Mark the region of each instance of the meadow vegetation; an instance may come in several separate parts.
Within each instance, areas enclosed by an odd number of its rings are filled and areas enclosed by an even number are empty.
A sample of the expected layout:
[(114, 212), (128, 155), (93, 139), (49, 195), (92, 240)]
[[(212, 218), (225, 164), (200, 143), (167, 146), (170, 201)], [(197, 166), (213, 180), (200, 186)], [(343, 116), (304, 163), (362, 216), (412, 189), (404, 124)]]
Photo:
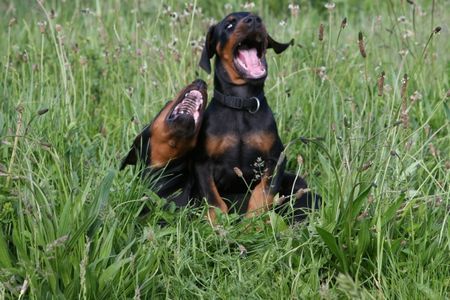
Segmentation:
[[(0, 109), (0, 299), (44, 299), (53, 298), (105, 299), (212, 298), (333, 299), (444, 299), (450, 296), (450, 134), (449, 130), (450, 66), (450, 1), (337, 1), (333, 3), (300, 0), (290, 4), (274, 0), (251, 3), (198, 0), (188, 4), (181, 0), (157, 1), (52, 1), (0, 1)], [(197, 67), (207, 28), (230, 11), (252, 10), (262, 16), (271, 35), (281, 42), (295, 38), (295, 45), (279, 56), (268, 52), (269, 75), (265, 91), (274, 112), (283, 142), (288, 145), (288, 168), (307, 178), (311, 189), (324, 197), (322, 209), (310, 213), (308, 222), (291, 226), (272, 211), (256, 219), (241, 220), (238, 215), (221, 216), (216, 228), (204, 221), (205, 208), (162, 210), (163, 201), (152, 194), (151, 187), (142, 185), (133, 169), (118, 173), (118, 164), (138, 132), (179, 89), (199, 76), (207, 81), (212, 95), (212, 77)], [(144, 217), (139, 214), (144, 206), (150, 206), (150, 213)]]

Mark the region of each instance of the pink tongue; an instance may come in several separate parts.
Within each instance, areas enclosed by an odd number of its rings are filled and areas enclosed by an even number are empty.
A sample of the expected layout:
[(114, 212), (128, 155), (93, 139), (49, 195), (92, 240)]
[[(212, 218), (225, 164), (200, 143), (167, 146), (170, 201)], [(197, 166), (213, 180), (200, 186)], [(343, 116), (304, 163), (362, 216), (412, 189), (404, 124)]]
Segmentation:
[(265, 69), (261, 63), (259, 58), (257, 54), (257, 50), (255, 48), (251, 48), (253, 49), (239, 50), (239, 54), (238, 57), (242, 64), (246, 66), (247, 70), (246, 70), (249, 74), (250, 75), (254, 77), (261, 76), (265, 74)]

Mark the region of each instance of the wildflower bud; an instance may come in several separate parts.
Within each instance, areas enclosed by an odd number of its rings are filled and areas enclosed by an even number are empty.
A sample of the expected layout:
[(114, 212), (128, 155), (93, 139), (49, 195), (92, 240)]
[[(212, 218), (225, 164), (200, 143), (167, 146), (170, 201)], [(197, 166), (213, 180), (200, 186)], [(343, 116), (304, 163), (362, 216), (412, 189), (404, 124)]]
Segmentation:
[(48, 108), (44, 108), (39, 110), (38, 110), (37, 114), (40, 116), (45, 114), (50, 110)]
[(362, 32), (359, 32), (358, 37), (358, 44), (361, 56), (364, 58), (366, 58), (367, 54), (366, 53), (363, 37), (363, 36)]
[(238, 243), (239, 247), (239, 250), (240, 254), (238, 255), (242, 256), (246, 256), (247, 252), (247, 250), (243, 245), (239, 244)]
[(235, 173), (237, 176), (242, 178), (243, 177), (243, 173), (238, 167), (234, 167), (233, 169)]
[(80, 65), (84, 66), (87, 65), (88, 60), (87, 59), (85, 56), (80, 56), (79, 61)]
[(292, 4), (292, 3), (288, 5), (288, 10), (289, 8), (292, 17), (297, 17), (299, 13), (299, 5), (297, 4)]
[(324, 5), (326, 9), (328, 9), (330, 11), (334, 9), (336, 5), (334, 4), (336, 3), (330, 2), (329, 2)]
[(56, 24), (55, 26), (55, 30), (58, 32), (61, 32), (62, 30), (62, 26), (60, 24)]
[(297, 163), (300, 165), (298, 166), (302, 166), (304, 162), (303, 157), (300, 155), (298, 155), (297, 158)]
[(323, 41), (324, 31), (324, 25), (322, 24), (320, 24), (319, 29), (319, 41)]
[(418, 91), (416, 90), (410, 97), (411, 103), (413, 103), (417, 101), (422, 99), (422, 94)]
[(10, 19), (8, 25), (10, 27), (14, 26), (17, 22), (17, 19), (13, 17), (13, 18)]
[(254, 8), (255, 7), (255, 3), (253, 2), (247, 2), (242, 5), (240, 6), (247, 10), (250, 10)]
[(38, 22), (37, 24), (39, 28), (39, 30), (41, 34), (45, 33), (46, 29), (46, 25), (47, 25), (46, 21), (41, 21), (43, 22)]

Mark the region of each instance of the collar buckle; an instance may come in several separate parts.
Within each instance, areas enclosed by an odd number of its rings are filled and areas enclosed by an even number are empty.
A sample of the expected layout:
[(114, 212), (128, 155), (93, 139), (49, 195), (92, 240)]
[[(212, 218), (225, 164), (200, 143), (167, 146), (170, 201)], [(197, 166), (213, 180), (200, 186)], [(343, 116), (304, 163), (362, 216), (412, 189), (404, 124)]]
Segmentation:
[(259, 111), (260, 105), (260, 100), (256, 97), (252, 97), (249, 99), (257, 101), (256, 102), (256, 108), (254, 109), (249, 108), (247, 109), (249, 113), (253, 114)]

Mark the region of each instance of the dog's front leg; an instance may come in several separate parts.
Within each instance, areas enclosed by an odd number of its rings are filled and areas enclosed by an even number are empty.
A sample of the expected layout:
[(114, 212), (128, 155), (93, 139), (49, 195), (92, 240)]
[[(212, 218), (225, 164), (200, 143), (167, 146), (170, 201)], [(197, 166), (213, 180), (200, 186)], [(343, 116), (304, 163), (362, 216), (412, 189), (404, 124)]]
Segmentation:
[(222, 198), (219, 193), (216, 185), (213, 178), (210, 165), (208, 161), (203, 162), (197, 162), (195, 166), (195, 170), (199, 191), (201, 197), (206, 199), (209, 205), (211, 206), (208, 211), (208, 218), (212, 225), (216, 223), (216, 217), (215, 208), (219, 208), (223, 213), (228, 213), (228, 207)]
[(272, 161), (265, 161), (269, 165), (262, 176), (261, 180), (258, 184), (253, 190), (247, 207), (246, 217), (253, 217), (258, 215), (268, 210), (272, 207), (274, 200), (275, 195), (280, 191), (283, 176), (285, 167), (285, 162), (284, 157), (281, 157), (276, 164)]

